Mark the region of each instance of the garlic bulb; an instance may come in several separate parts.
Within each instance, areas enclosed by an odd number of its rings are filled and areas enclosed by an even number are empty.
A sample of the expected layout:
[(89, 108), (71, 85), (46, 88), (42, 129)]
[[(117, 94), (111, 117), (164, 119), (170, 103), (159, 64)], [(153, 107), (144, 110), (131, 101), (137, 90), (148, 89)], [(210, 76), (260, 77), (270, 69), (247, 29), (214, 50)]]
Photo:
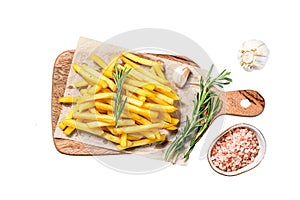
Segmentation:
[(251, 71), (255, 69), (262, 69), (265, 65), (268, 59), (269, 53), (269, 51), (266, 45), (262, 41), (256, 40), (252, 39), (254, 40), (249, 40), (244, 42), (240, 48), (239, 53), (239, 57), (240, 65), (247, 71)]
[(183, 88), (187, 80), (190, 73), (190, 69), (186, 66), (181, 66), (177, 67), (174, 71), (173, 76), (173, 80), (175, 84), (178, 88)]

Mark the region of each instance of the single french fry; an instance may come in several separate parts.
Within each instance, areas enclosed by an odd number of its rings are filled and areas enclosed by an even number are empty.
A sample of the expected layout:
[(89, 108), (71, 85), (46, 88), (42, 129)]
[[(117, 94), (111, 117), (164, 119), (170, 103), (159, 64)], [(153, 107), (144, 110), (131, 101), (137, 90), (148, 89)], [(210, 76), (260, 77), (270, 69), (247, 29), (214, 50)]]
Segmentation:
[(73, 114), (73, 116), (75, 119), (79, 119), (96, 120), (101, 122), (105, 122), (110, 124), (114, 124), (115, 122), (115, 118), (111, 116), (107, 115), (100, 114), (99, 112), (95, 110), (96, 111), (95, 113), (83, 112), (82, 113), (76, 112)]
[[(110, 141), (115, 143), (120, 144), (121, 141), (120, 138), (113, 135), (109, 133), (105, 132), (103, 132), (103, 134), (101, 136), (106, 139)], [(131, 145), (131, 141), (130, 144), (128, 140), (127, 143)]]
[(155, 133), (151, 132), (141, 132), (140, 134), (144, 136), (149, 139), (156, 139), (156, 137)]
[(114, 129), (114, 132), (118, 134), (125, 133), (138, 133), (140, 134), (142, 132), (149, 131), (155, 129), (159, 129), (164, 127), (164, 123), (153, 123), (155, 124), (141, 125), (131, 126), (127, 127), (117, 128)]
[(84, 96), (88, 95), (88, 91), (87, 93), (88, 89), (86, 88), (82, 89), (80, 89), (80, 93), (83, 97)]
[(126, 78), (125, 83), (129, 85), (141, 88), (150, 90), (154, 90), (155, 88), (155, 84), (151, 83), (147, 83), (131, 79), (132, 78)]
[(112, 126), (113, 124), (114, 123), (110, 123), (99, 121), (94, 121), (86, 123), (89, 128), (97, 128), (101, 127)]
[(149, 120), (154, 119), (158, 117), (158, 112), (153, 111), (138, 107), (130, 104), (126, 104), (125, 107), (126, 110), (127, 108), (129, 112), (135, 113), (141, 115), (145, 117)]
[(80, 87), (84, 87), (88, 86), (88, 82), (83, 79), (82, 80), (74, 83), (75, 87), (80, 88)]
[(113, 72), (109, 70), (104, 70), (103, 73), (103, 75), (107, 77), (108, 78), (112, 79), (113, 78), (112, 73), (113, 75)]
[(76, 129), (92, 133), (99, 136), (103, 136), (101, 135), (105, 132), (104, 131), (98, 128), (99, 129), (92, 129), (88, 127), (86, 123), (81, 122), (70, 119), (65, 119), (64, 118), (63, 123), (70, 127), (76, 128)]
[(102, 87), (100, 88), (104, 88), (103, 89), (108, 87), (108, 86), (107, 82), (101, 79), (98, 85)]
[[(115, 126), (115, 121), (111, 123), (107, 122), (97, 121), (91, 121), (93, 122), (88, 122), (87, 124), (89, 128), (103, 127), (106, 126), (106, 127), (109, 126)], [(118, 124), (120, 127), (125, 126), (130, 126), (135, 125), (135, 121), (128, 119), (123, 119), (118, 121)]]
[(143, 138), (143, 136), (142, 135), (134, 134), (127, 134), (127, 139), (130, 140), (139, 140)]
[(168, 106), (169, 104), (165, 101), (159, 98), (155, 97), (148, 97), (149, 99), (155, 103), (162, 105)]
[(99, 110), (109, 111), (113, 111), (113, 107), (110, 105), (103, 103), (102, 103), (98, 101), (95, 102), (95, 107)]
[(94, 107), (95, 106), (94, 102), (86, 102), (78, 104), (78, 110), (79, 112), (83, 112), (83, 111)]
[(162, 65), (157, 62), (149, 59), (148, 59), (140, 57), (134, 54), (128, 52), (124, 52), (122, 55), (129, 59), (134, 61), (143, 65), (149, 66)]
[(160, 140), (161, 139), (161, 135), (158, 130), (156, 133), (155, 131), (155, 135), (156, 139)]
[(134, 141), (132, 141), (130, 145), (127, 145), (127, 147), (122, 147), (121, 145), (117, 145), (117, 149), (119, 150), (123, 150), (127, 148), (138, 147), (136, 146), (141, 146), (154, 143), (156, 142), (163, 141), (167, 138), (166, 137), (165, 135), (161, 135), (161, 139), (160, 140), (156, 139), (153, 140), (149, 139), (145, 139)]
[(120, 146), (125, 147), (127, 146), (127, 134), (126, 133), (122, 133), (121, 135), (121, 139)]
[(91, 54), (89, 57), (100, 67), (103, 69), (106, 69), (108, 65), (106, 64), (104, 60), (103, 60), (98, 56), (95, 54)]
[(93, 86), (87, 90), (87, 92), (90, 96), (91, 95), (95, 94), (101, 90), (102, 86), (99, 85), (95, 85)]
[(177, 118), (171, 118), (171, 122), (170, 123), (174, 125), (177, 125), (178, 124), (180, 120)]
[(144, 96), (139, 95), (138, 97), (138, 101), (139, 100), (143, 102), (145, 102), (147, 98)]
[(177, 127), (175, 126), (171, 126), (165, 129), (169, 130), (177, 130)]
[(111, 89), (107, 88), (103, 88), (99, 91), (105, 93), (109, 93), (113, 92)]
[(59, 97), (59, 102), (62, 103), (76, 103), (80, 97), (76, 96), (65, 96), (60, 98)]
[(165, 90), (167, 89), (160, 86), (161, 85), (156, 85), (155, 91), (159, 92), (175, 100), (180, 100), (180, 97), (176, 94), (171, 91)]
[(154, 94), (147, 90), (142, 89), (126, 84), (125, 85), (124, 83), (123, 88), (130, 91), (131, 92), (135, 93), (139, 95), (148, 97), (155, 98), (155, 94)]
[(162, 105), (150, 103), (144, 103), (143, 105), (143, 109), (144, 108), (157, 111), (164, 111), (170, 113), (174, 112), (175, 111), (179, 109), (175, 107), (170, 105)]
[(130, 115), (131, 119), (135, 120), (137, 122), (142, 125), (152, 124), (151, 123), (151, 122), (145, 118), (135, 113), (130, 113)]
[(174, 99), (171, 98), (161, 93), (157, 92), (153, 92), (156, 96), (158, 98), (163, 100), (169, 104), (173, 105), (174, 103)]
[(89, 101), (93, 101), (103, 99), (109, 99), (113, 98), (114, 94), (115, 93), (109, 92), (111, 93), (98, 93), (94, 95), (85, 96), (81, 97), (77, 100), (80, 104), (81, 103)]
[(82, 67), (81, 66), (77, 64), (73, 64), (72, 67), (75, 71), (79, 74), (88, 82), (92, 83), (94, 85), (98, 84), (99, 80), (99, 77), (94, 77), (96, 76), (92, 75), (86, 71), (82, 69)]
[(73, 127), (69, 127), (71, 126), (68, 127), (62, 132), (66, 135), (71, 135), (71, 133), (76, 129)]

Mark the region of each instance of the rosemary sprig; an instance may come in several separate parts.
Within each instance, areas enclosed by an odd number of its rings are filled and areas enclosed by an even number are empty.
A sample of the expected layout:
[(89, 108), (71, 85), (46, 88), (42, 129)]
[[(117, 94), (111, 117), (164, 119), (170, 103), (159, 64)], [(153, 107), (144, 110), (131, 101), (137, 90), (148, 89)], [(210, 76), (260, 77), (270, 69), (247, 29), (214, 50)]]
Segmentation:
[(122, 101), (123, 97), (122, 92), (123, 85), (125, 81), (126, 77), (131, 70), (132, 69), (122, 68), (119, 70), (115, 65), (115, 71), (112, 75), (115, 83), (116, 85), (116, 93), (114, 97), (114, 107), (113, 107), (115, 118), (115, 124), (117, 129), (118, 127), (118, 121), (124, 109), (125, 105), (127, 101), (127, 97), (125, 98), (123, 102)]
[[(228, 84), (233, 80), (228, 77), (231, 74), (224, 69), (217, 77), (213, 78), (210, 77), (212, 72), (213, 66), (212, 64), (207, 76), (205, 83), (201, 77), (199, 85), (199, 93), (197, 93), (194, 100), (193, 99), (194, 106), (192, 114), (191, 119), (186, 115), (186, 124), (183, 130), (179, 136), (173, 141), (167, 150), (165, 154), (165, 160), (174, 163), (177, 161), (179, 155), (183, 153), (183, 158), (188, 159), (190, 154), (194, 148), (196, 144), (200, 139), (202, 135), (208, 128), (214, 117), (219, 110), (220, 104), (220, 100), (218, 96), (215, 92), (211, 90), (211, 87), (216, 86), (222, 87)], [(186, 149), (186, 142), (190, 141), (188, 146)]]

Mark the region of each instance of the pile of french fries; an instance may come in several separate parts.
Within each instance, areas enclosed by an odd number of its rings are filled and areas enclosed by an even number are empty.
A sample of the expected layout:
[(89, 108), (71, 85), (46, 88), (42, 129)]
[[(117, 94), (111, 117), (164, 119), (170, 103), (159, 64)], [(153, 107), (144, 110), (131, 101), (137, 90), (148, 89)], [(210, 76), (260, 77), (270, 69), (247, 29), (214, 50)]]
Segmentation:
[[(106, 139), (116, 144), (116, 148), (119, 150), (146, 145), (166, 140), (166, 135), (160, 133), (160, 129), (176, 130), (179, 122), (178, 118), (171, 115), (179, 109), (173, 105), (175, 101), (180, 99), (176, 93), (171, 87), (164, 74), (164, 65), (160, 62), (151, 60), (128, 52), (124, 52), (119, 55), (115, 55), (107, 65), (99, 56), (92, 54), (89, 58), (93, 60), (99, 67), (99, 69), (92, 68), (85, 64), (79, 65), (74, 63), (72, 67), (83, 79), (73, 84), (79, 89), (81, 96), (65, 96), (60, 98), (59, 102), (73, 105), (71, 110), (59, 124), (65, 135), (71, 135), (76, 129), (88, 132)], [(131, 69), (125, 80), (123, 87), (123, 100), (127, 99), (124, 109), (118, 122), (118, 127), (115, 126), (116, 123), (113, 109), (116, 86), (113, 77), (114, 70)]]

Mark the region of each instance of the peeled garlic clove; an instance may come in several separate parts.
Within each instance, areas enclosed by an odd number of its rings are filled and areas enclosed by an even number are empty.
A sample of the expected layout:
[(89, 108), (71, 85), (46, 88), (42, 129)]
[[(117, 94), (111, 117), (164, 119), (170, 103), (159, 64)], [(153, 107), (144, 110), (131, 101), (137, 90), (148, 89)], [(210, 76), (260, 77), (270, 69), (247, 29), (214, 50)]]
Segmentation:
[(267, 47), (262, 41), (256, 40), (248, 40), (243, 43), (239, 51), (239, 55), (240, 65), (247, 71), (251, 71), (255, 69), (262, 69), (265, 65), (268, 59), (269, 53), (269, 51)]
[(189, 68), (185, 66), (178, 66), (180, 67), (176, 68), (173, 74), (173, 80), (175, 84), (178, 88), (183, 88), (187, 80), (190, 73), (191, 72)]

